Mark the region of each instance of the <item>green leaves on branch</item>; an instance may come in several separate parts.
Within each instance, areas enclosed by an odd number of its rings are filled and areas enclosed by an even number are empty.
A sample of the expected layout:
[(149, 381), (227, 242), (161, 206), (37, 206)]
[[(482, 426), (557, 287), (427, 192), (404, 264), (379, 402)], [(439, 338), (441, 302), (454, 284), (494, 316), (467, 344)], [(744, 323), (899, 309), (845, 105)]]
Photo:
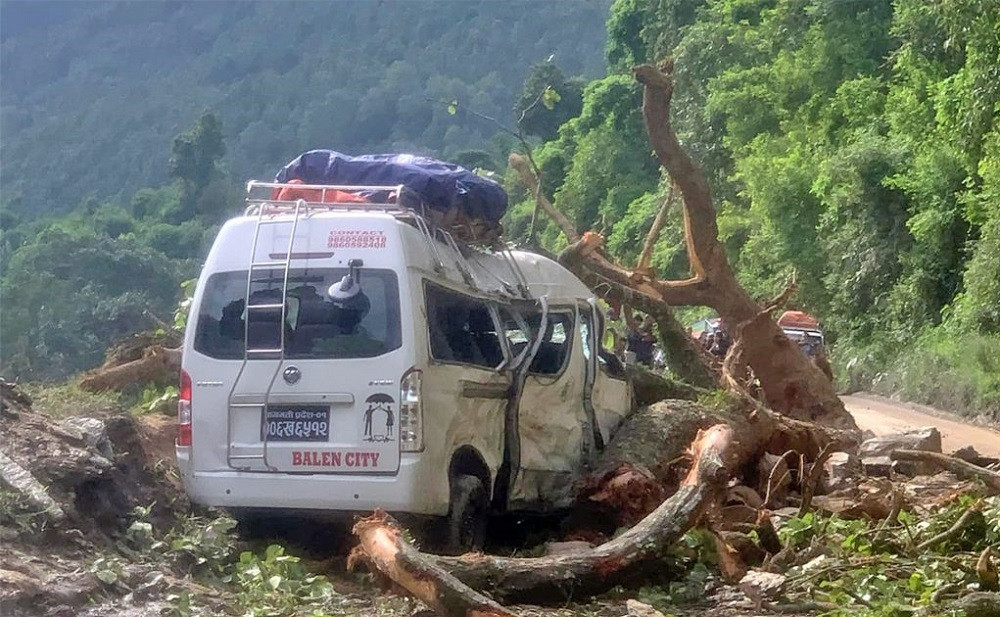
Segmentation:
[(551, 110), (555, 109), (555, 107), (561, 99), (559, 93), (550, 86), (547, 85), (542, 95), (542, 102), (546, 109)]

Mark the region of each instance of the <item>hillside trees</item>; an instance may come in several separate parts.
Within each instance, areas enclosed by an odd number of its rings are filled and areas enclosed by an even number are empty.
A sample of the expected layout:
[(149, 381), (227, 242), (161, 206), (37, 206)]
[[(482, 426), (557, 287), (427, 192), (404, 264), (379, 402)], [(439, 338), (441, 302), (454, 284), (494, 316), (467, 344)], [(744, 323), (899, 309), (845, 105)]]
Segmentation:
[(578, 78), (568, 79), (555, 63), (550, 60), (532, 67), (514, 109), (515, 115), (519, 120), (519, 126), (527, 134), (550, 140), (556, 136), (559, 126), (580, 113), (582, 105), (582, 94), (583, 82)]
[(174, 301), (180, 276), (178, 264), (129, 235), (113, 237), (93, 229), (53, 225), (14, 252), (3, 280), (4, 316), (2, 323), (4, 373), (40, 379), (61, 378), (72, 372), (100, 363), (108, 346), (116, 339), (149, 327), (145, 312), (148, 308), (170, 306)]
[[(519, 88), (532, 65), (553, 55), (566, 75), (599, 76), (604, 19), (610, 1), (547, 3), (477, 1), (448, 4), (423, 0), (394, 3), (390, 9), (366, 2), (322, 3), (181, 4), (164, 7), (141, 4), (89, 4), (69, 10), (21, 3), (3, 4), (2, 104), (4, 201), (29, 185), (36, 205), (11, 203), (22, 214), (72, 211), (82, 189), (102, 200), (166, 182), (168, 152), (162, 148), (179, 130), (194, 123), (205, 108), (212, 109), (223, 125), (229, 149), (223, 162), (239, 180), (265, 177), (304, 150), (328, 147), (352, 154), (385, 151), (409, 151), (449, 158), (461, 151), (482, 146), (497, 130), (491, 123), (472, 121), (460, 127), (434, 101), (458, 99), (484, 113), (510, 123)], [(31, 20), (17, 19), (17, 13), (35, 14)], [(42, 17), (57, 12), (59, 20)]]
[(106, 350), (118, 339), (152, 327), (154, 316), (161, 319), (169, 315), (180, 293), (179, 282), (197, 275), (198, 257), (204, 254), (220, 220), (240, 203), (239, 190), (217, 164), (225, 148), (220, 124), (213, 114), (206, 114), (191, 128), (174, 139), (171, 174), (177, 178), (175, 184), (139, 190), (126, 205), (87, 197), (72, 214), (52, 220), (24, 221), (10, 213), (5, 213), (2, 249), (5, 253), (2, 282), (3, 314), (0, 331), (4, 375), (35, 379), (59, 379), (101, 363)]
[[(200, 117), (195, 126), (174, 138), (168, 168), (169, 177), (179, 180), (181, 189), (179, 209), (172, 222), (179, 223), (198, 216), (204, 219), (218, 218), (219, 211), (215, 208), (225, 207), (225, 202), (212, 204), (213, 198), (219, 198), (218, 190), (211, 192), (207, 190), (213, 183), (217, 183), (215, 188), (221, 188), (217, 182), (223, 179), (219, 165), (226, 152), (221, 123), (214, 113), (206, 112)], [(209, 199), (202, 200), (207, 192)]]
[[(708, 0), (699, 3), (668, 0), (617, 0), (610, 11), (607, 53), (613, 75), (589, 85), (585, 93), (620, 78), (631, 65), (674, 56), (677, 69), (672, 118), (679, 140), (705, 170), (717, 205), (719, 236), (740, 279), (755, 298), (769, 297), (795, 273), (799, 288), (792, 304), (820, 315), (842, 358), (859, 352), (874, 371), (919, 341), (920, 334), (942, 322), (961, 331), (997, 332), (996, 180), (1000, 12), (995, 0), (839, 2), (812, 0)], [(596, 171), (627, 151), (642, 153), (643, 137), (621, 124), (608, 123), (608, 133), (600, 134), (580, 121), (594, 105), (586, 93), (582, 115), (561, 126), (559, 136), (538, 150), (547, 189), (557, 205), (581, 204), (576, 225), (604, 230), (611, 255), (624, 257), (637, 250), (637, 231), (648, 228), (666, 189), (653, 182), (609, 182), (608, 177), (642, 166), (623, 164), (610, 175)], [(686, 275), (678, 219), (669, 220), (653, 265), (661, 276)], [(601, 134), (601, 147), (587, 150), (585, 141)], [(629, 96), (621, 91), (614, 99), (625, 108)]]

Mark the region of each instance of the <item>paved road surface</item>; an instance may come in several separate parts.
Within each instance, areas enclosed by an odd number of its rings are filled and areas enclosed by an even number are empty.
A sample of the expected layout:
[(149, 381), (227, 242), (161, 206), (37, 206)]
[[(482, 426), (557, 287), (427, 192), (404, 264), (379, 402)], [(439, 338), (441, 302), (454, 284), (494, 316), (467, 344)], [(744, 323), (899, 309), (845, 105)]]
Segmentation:
[(921, 406), (898, 402), (882, 397), (865, 393), (840, 397), (862, 430), (870, 430), (877, 435), (901, 432), (905, 430), (927, 426), (936, 426), (942, 434), (942, 449), (946, 454), (971, 444), (981, 455), (1000, 458), (1000, 432), (986, 428), (963, 423), (949, 414)]

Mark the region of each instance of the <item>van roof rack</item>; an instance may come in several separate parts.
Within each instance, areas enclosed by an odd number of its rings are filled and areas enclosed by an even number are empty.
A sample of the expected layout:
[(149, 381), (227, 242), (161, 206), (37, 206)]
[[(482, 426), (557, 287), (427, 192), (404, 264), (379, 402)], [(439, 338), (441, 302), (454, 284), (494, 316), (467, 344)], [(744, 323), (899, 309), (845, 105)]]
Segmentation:
[[(400, 212), (417, 211), (423, 208), (422, 200), (414, 192), (403, 185), (381, 186), (332, 185), (267, 182), (252, 180), (247, 183), (246, 215), (256, 215), (263, 206), (276, 214), (284, 212), (294, 212), (299, 198), (284, 200), (278, 199), (282, 191), (286, 190), (292, 194), (306, 194), (319, 200), (303, 199), (309, 210), (350, 210)], [(342, 194), (363, 197), (364, 201), (354, 200), (336, 201)]]
[[(446, 212), (430, 208), (417, 193), (404, 185), (380, 186), (337, 185), (267, 182), (252, 180), (246, 186), (247, 193), (245, 215), (261, 218), (268, 215), (291, 214), (297, 218), (318, 211), (351, 211), (387, 213), (411, 224), (420, 231), (428, 245), (438, 270), (442, 272), (444, 268), (439, 241), (455, 256), (455, 264), (467, 284), (478, 288), (466, 255), (469, 250), (486, 249), (501, 256), (510, 270), (515, 283), (502, 282), (510, 294), (516, 289), (523, 297), (530, 297), (526, 279), (510, 250), (501, 240), (502, 227), (497, 223), (467, 220), (454, 209)], [(280, 195), (287, 190), (286, 196)]]
[(462, 243), (497, 250), (501, 245), (502, 227), (499, 222), (477, 219), (471, 220), (455, 206), (445, 211), (432, 207), (422, 200), (418, 193), (403, 185), (384, 186), (332, 185), (266, 182), (252, 180), (247, 183), (246, 215), (256, 215), (262, 207), (275, 214), (295, 211), (297, 201), (304, 200), (306, 204), (306, 214), (314, 210), (369, 211), (384, 212), (405, 217), (416, 215), (422, 217), (430, 228), (443, 230)]

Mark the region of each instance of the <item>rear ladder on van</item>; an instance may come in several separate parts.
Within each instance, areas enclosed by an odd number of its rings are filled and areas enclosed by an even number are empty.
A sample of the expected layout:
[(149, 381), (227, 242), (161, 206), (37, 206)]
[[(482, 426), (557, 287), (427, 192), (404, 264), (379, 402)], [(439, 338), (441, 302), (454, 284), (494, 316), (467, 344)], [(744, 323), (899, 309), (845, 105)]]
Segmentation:
[[(265, 215), (268, 211), (263, 205), (258, 209), (248, 268), (244, 331), (244, 358), (228, 397), (227, 422), (227, 463), (231, 468), (243, 470), (251, 469), (249, 463), (260, 461), (268, 471), (277, 471), (268, 461), (268, 433), (261, 428), (262, 445), (260, 454), (233, 453), (233, 422), (234, 414), (252, 413), (259, 414), (262, 428), (264, 423), (264, 416), (274, 384), (284, 364), (288, 282), (296, 233), (301, 217), (309, 211), (306, 202), (300, 199), (296, 201), (292, 220), (266, 219)], [(251, 347), (250, 324), (254, 313), (280, 310), (278, 347)], [(265, 225), (291, 225), (287, 247), (282, 259), (257, 261), (257, 251), (261, 230)], [(240, 387), (248, 362), (254, 358), (266, 358), (275, 360), (276, 364), (263, 395), (240, 393)], [(255, 273), (275, 269), (282, 269), (282, 282), (280, 302), (267, 302), (251, 304), (252, 291)]]

